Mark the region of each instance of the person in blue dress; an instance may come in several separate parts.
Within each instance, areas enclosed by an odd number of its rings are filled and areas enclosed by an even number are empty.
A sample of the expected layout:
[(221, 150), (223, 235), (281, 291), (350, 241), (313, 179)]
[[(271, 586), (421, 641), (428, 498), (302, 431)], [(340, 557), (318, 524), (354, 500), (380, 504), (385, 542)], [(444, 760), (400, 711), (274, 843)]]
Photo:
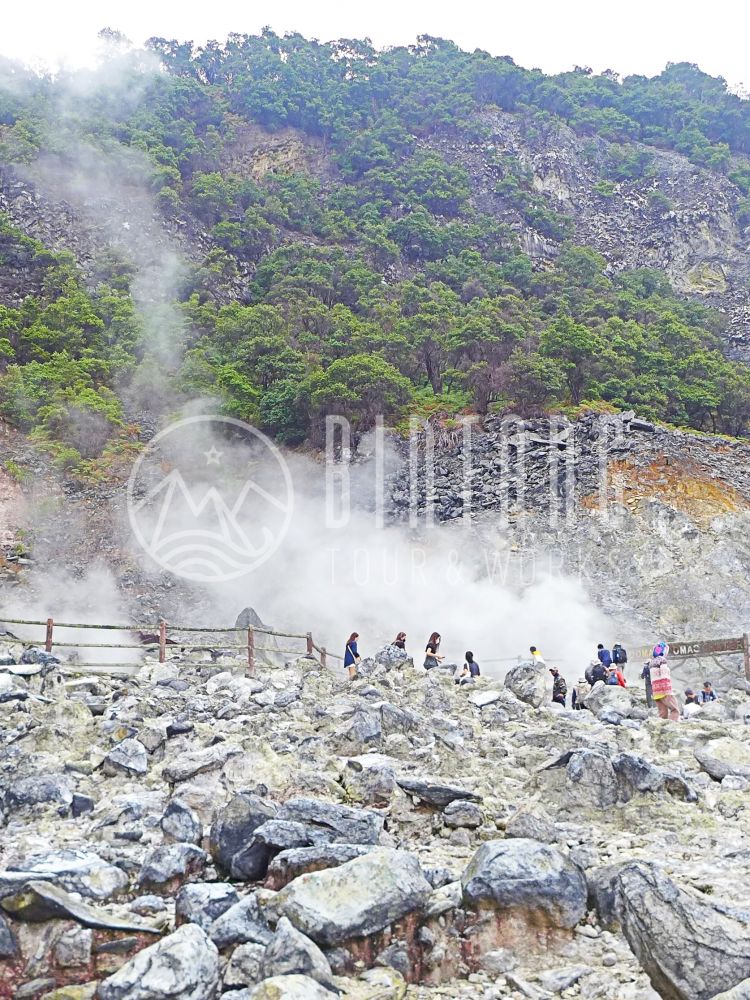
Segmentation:
[(353, 680), (357, 677), (357, 672), (356, 668), (361, 658), (358, 651), (357, 642), (360, 634), (353, 632), (347, 641), (346, 646), (344, 660), (344, 665), (347, 669), (349, 674), (349, 678)]

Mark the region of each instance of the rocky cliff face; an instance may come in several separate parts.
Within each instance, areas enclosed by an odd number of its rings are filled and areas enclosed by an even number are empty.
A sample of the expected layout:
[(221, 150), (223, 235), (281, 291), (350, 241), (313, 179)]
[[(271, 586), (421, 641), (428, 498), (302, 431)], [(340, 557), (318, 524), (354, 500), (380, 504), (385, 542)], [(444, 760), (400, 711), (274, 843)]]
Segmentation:
[(465, 166), (470, 172), (477, 209), (510, 222), (519, 232), (523, 249), (540, 263), (555, 257), (558, 245), (528, 225), (496, 187), (504, 172), (498, 163), (509, 157), (531, 172), (534, 189), (544, 195), (550, 207), (572, 219), (574, 241), (594, 248), (604, 256), (612, 271), (648, 266), (665, 271), (676, 290), (714, 306), (726, 314), (733, 351), (740, 357), (748, 357), (746, 343), (750, 337), (750, 261), (747, 252), (750, 241), (750, 228), (738, 225), (736, 208), (742, 193), (720, 173), (699, 168), (677, 153), (641, 146), (643, 152), (653, 158), (650, 176), (611, 184), (611, 193), (603, 194), (598, 187), (610, 144), (599, 137), (581, 137), (562, 122), (539, 127), (520, 116), (497, 111), (487, 111), (479, 118), (489, 137), (466, 145), (444, 136), (431, 141), (447, 158)]

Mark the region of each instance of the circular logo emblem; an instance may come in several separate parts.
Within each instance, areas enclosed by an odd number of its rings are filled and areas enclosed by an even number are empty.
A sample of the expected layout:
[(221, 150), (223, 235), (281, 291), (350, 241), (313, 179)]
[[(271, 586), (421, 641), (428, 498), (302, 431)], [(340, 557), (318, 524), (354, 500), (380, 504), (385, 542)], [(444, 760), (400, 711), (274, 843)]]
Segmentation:
[(293, 510), (293, 487), (289, 469), (279, 450), (265, 434), (237, 419), (217, 416), (195, 416), (176, 421), (153, 438), (135, 462), (128, 483), (127, 498), (129, 522), (139, 544), (161, 567), (176, 575), (202, 583), (217, 583), (244, 576), (265, 562), (277, 550), (288, 529)]

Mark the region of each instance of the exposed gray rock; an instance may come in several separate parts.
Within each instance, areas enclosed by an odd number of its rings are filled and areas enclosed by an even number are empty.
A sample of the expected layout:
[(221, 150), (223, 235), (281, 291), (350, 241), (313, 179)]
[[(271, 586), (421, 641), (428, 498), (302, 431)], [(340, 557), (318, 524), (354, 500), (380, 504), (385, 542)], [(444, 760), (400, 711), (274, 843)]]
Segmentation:
[(512, 667), (506, 674), (504, 681), (505, 686), (519, 699), (532, 707), (537, 708), (543, 704), (547, 697), (546, 691), (548, 674), (546, 666), (527, 661)]
[(279, 889), (300, 875), (338, 866), (367, 853), (374, 848), (370, 845), (326, 844), (320, 846), (291, 849), (280, 852), (269, 864), (267, 875), (272, 888)]
[(155, 848), (150, 851), (143, 862), (139, 878), (139, 887), (152, 888), (165, 885), (174, 879), (178, 879), (201, 872), (206, 864), (208, 854), (193, 844), (176, 843)]
[(279, 917), (284, 915), (300, 930), (318, 944), (325, 947), (334, 946), (354, 937), (367, 936), (383, 929), (402, 917), (424, 905), (432, 890), (414, 856), (402, 851), (380, 848), (335, 868), (300, 876), (280, 891), (269, 904), (269, 910)]
[(467, 800), (473, 802), (481, 802), (481, 796), (468, 790), (461, 788), (423, 779), (411, 778), (404, 776), (397, 776), (396, 781), (402, 789), (412, 795), (416, 796), (423, 802), (436, 808), (443, 809), (452, 802), (459, 800)]
[(604, 722), (604, 715), (628, 718), (632, 709), (632, 702), (629, 690), (618, 685), (608, 685), (600, 681), (594, 684), (584, 701), (585, 706), (598, 718)]
[(335, 989), (330, 965), (324, 954), (312, 940), (294, 927), (286, 917), (280, 917), (274, 935), (267, 947), (261, 965), (261, 978), (265, 979), (275, 976), (298, 974), (306, 975), (329, 988)]
[(185, 803), (175, 798), (170, 801), (161, 819), (161, 827), (165, 835), (170, 839), (177, 842), (200, 844), (203, 836), (203, 825), (197, 813)]
[(121, 741), (106, 755), (103, 766), (106, 773), (112, 776), (118, 773), (122, 773), (137, 776), (145, 775), (148, 771), (148, 754), (146, 748), (138, 739), (129, 738)]
[(701, 767), (705, 771), (716, 781), (720, 781), (728, 775), (745, 778), (750, 778), (750, 743), (733, 738), (729, 736), (709, 740), (705, 745), (698, 747), (694, 750), (695, 757)]
[(66, 814), (70, 809), (73, 798), (73, 792), (70, 778), (66, 775), (54, 774), (42, 774), (15, 780), (6, 791), (3, 800), (3, 808), (6, 812), (30, 806), (47, 805), (53, 806), (62, 814)]
[(188, 752), (184, 754), (164, 767), (162, 773), (165, 780), (174, 783), (186, 781), (198, 774), (223, 767), (231, 757), (242, 752), (240, 748), (230, 744), (220, 743), (200, 750)]
[(223, 977), (223, 987), (249, 987), (264, 978), (261, 973), (261, 967), (266, 948), (262, 945), (248, 942), (239, 945), (233, 949)]
[[(240, 793), (232, 798), (229, 803), (218, 812), (212, 825), (210, 837), (210, 851), (216, 865), (236, 879), (252, 878), (258, 869), (257, 859), (246, 857), (247, 848), (252, 844), (252, 838), (256, 829), (276, 815), (276, 807), (255, 795)], [(268, 852), (264, 848), (263, 855), (267, 867)]]
[(723, 990), (728, 990), (750, 977), (750, 914), (686, 892), (659, 871), (656, 865), (639, 862), (627, 862), (598, 870), (590, 878), (591, 893), (602, 923), (610, 927), (620, 926), (634, 953), (649, 976), (654, 987), (664, 1000), (708, 1000)]
[(265, 919), (261, 913), (255, 893), (251, 893), (232, 906), (215, 919), (208, 929), (208, 935), (219, 949), (249, 942), (266, 945), (272, 936)]
[(750, 979), (748, 979), (729, 990), (716, 995), (712, 1000), (750, 1000)]
[(0, 960), (13, 959), (18, 955), (19, 951), (17, 942), (8, 922), (2, 913), (0, 913)]
[(332, 1000), (337, 994), (331, 992), (311, 978), (301, 975), (289, 975), (272, 977), (257, 985), (249, 994), (250, 1000)]
[(227, 883), (215, 882), (190, 883), (181, 887), (175, 899), (175, 915), (178, 923), (189, 921), (197, 924), (206, 932), (216, 919), (239, 902), (239, 896), (233, 886)]
[(70, 919), (89, 927), (137, 932), (160, 933), (153, 926), (133, 921), (124, 921), (110, 915), (106, 911), (81, 902), (63, 889), (44, 882), (29, 881), (21, 893), (6, 896), (0, 900), (0, 906), (16, 919), (33, 923), (56, 919)]
[(465, 904), (473, 908), (490, 907), (520, 911), (533, 919), (541, 916), (553, 926), (571, 928), (576, 925), (586, 912), (587, 887), (585, 878), (579, 868), (571, 862), (557, 849), (528, 839), (491, 840), (480, 847), (465, 870), (461, 879)]
[(0, 886), (21, 885), (26, 881), (48, 881), (71, 892), (76, 892), (93, 900), (106, 900), (116, 895), (126, 888), (129, 880), (127, 874), (121, 869), (102, 860), (98, 855), (85, 851), (61, 851), (43, 855), (32, 855), (0, 875)]
[(507, 837), (536, 840), (543, 843), (552, 843), (557, 840), (557, 833), (555, 825), (549, 817), (537, 808), (521, 808), (507, 822), (505, 832)]
[(183, 1000), (212, 1000), (218, 995), (220, 982), (218, 950), (201, 929), (192, 922), (180, 927), (164, 939), (140, 952), (100, 985), (98, 991), (98, 1000), (163, 1000), (166, 996)]
[(453, 800), (444, 807), (442, 815), (443, 820), (448, 827), (457, 828), (465, 827), (471, 829), (479, 828), (484, 820), (481, 809), (472, 802), (464, 800)]
[(360, 809), (313, 799), (299, 798), (288, 800), (278, 811), (275, 819), (295, 822), (308, 826), (315, 833), (320, 834), (323, 842), (329, 842), (355, 844), (377, 844), (383, 825), (383, 817), (372, 810)]

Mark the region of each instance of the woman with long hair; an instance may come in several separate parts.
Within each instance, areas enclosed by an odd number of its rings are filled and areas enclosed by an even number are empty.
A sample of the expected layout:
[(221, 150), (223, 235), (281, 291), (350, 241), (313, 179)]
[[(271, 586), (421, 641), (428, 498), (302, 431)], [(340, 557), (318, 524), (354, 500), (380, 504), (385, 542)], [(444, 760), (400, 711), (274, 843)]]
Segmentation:
[(441, 638), (440, 633), (433, 632), (428, 640), (425, 651), (424, 669), (428, 670), (437, 666), (445, 657), (439, 653)]
[(344, 661), (344, 665), (348, 670), (349, 678), (352, 680), (356, 678), (357, 674), (356, 668), (361, 658), (358, 651), (357, 642), (359, 634), (353, 631), (346, 643)]
[(406, 632), (400, 631), (397, 635), (395, 639), (393, 640), (392, 645), (402, 650), (405, 650)]

